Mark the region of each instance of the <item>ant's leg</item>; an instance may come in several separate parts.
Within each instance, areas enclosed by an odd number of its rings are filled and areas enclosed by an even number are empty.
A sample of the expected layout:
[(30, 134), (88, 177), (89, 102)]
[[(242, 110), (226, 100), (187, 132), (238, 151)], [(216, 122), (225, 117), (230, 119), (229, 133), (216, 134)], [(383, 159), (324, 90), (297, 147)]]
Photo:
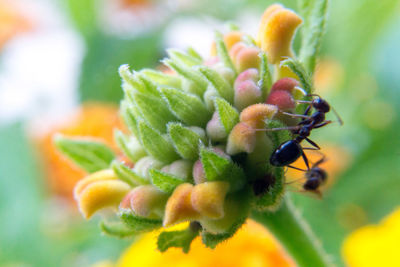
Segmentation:
[(306, 141), (316, 148), (318, 149), (316, 150), (320, 150), (320, 147), (317, 145), (319, 144), (317, 144), (313, 141), (308, 138), (305, 138)]
[(306, 150), (319, 151), (320, 149), (313, 147), (304, 147), (301, 149)]
[(304, 152), (305, 151), (302, 151), (302, 155), (300, 156), (302, 156), (304, 161), (308, 171), (309, 169), (310, 171), (309, 163), (308, 159)]
[(318, 124), (315, 126), (314, 125), (314, 129), (319, 128), (320, 128), (333, 122), (329, 120), (330, 121), (326, 121), (322, 123)]
[(293, 117), (298, 118), (309, 119), (310, 117), (311, 116), (304, 115), (296, 114), (285, 112), (280, 112), (283, 114)]
[(301, 171), (305, 172), (308, 171), (300, 168), (299, 168), (289, 165), (286, 166), (286, 167)]

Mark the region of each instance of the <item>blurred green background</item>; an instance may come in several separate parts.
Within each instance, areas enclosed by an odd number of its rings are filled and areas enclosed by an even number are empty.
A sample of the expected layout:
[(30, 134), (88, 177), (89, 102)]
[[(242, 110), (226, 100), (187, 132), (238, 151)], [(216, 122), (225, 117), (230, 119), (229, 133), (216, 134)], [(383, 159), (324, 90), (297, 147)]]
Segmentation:
[[(313, 133), (313, 139), (322, 144), (332, 143), (349, 150), (351, 162), (343, 173), (336, 180), (335, 184), (320, 200), (293, 193), (294, 199), (329, 253), (340, 263), (340, 248), (344, 237), (356, 228), (369, 223), (376, 223), (400, 204), (400, 119), (398, 115), (400, 111), (400, 30), (400, 4), (398, 0), (368, 0), (358, 1), (336, 0), (330, 3), (329, 20), (320, 58), (333, 60), (341, 69), (341, 77), (333, 76), (333, 87), (321, 93), (340, 114), (345, 123), (342, 127), (335, 126), (327, 127)], [(48, 190), (41, 160), (33, 145), (26, 126), (29, 122), (28, 117), (21, 116), (0, 122), (0, 265), (9, 266), (85, 266), (102, 259), (117, 259), (120, 253), (130, 242), (100, 235), (96, 220), (85, 222), (68, 211), (72, 207), (65, 206), (65, 214), (51, 207), (52, 193)], [(138, 27), (144, 30), (132, 32), (118, 32), (102, 23), (101, 1), (89, 0), (60, 0), (56, 1), (39, 1), (44, 5), (50, 5), (65, 18), (66, 23), (79, 37), (84, 47), (76, 81), (78, 103), (89, 101), (100, 101), (118, 103), (122, 95), (117, 69), (120, 64), (129, 63), (134, 70), (146, 67), (156, 67), (163, 56), (171, 26), (192, 18), (208, 22), (213, 19), (234, 21), (256, 23), (265, 8), (275, 1), (255, 0), (229, 0), (179, 1), (138, 1), (154, 11), (146, 13), (147, 18), (138, 26), (125, 24), (125, 28)], [(296, 1), (280, 1), (288, 7), (296, 9)], [(160, 9), (164, 10), (162, 22), (154, 23)], [(194, 31), (193, 36), (181, 36), (183, 38), (196, 40), (201, 32)], [(130, 12), (135, 13), (135, 9), (144, 7), (134, 6)], [(52, 219), (55, 212), (58, 219)]]

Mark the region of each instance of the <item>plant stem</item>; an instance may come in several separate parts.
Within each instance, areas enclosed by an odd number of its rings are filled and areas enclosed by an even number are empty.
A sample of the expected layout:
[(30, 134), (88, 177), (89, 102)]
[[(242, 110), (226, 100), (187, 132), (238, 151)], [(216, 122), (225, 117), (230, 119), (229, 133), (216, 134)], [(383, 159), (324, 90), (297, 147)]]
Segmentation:
[(275, 212), (262, 212), (254, 211), (252, 214), (252, 218), (266, 227), (282, 244), (300, 267), (310, 266), (317, 267), (333, 266), (328, 256), (323, 249), (320, 243), (312, 232), (308, 225), (301, 216), (293, 204), (290, 198), (286, 196), (280, 208)]

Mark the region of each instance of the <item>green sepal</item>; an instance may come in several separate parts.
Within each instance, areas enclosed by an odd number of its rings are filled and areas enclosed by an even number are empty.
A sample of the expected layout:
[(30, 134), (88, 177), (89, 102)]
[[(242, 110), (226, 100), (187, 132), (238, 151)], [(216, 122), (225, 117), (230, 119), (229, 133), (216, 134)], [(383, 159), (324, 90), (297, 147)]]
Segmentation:
[(144, 93), (146, 93), (146, 89), (145, 89), (143, 84), (137, 78), (129, 69), (129, 65), (128, 64), (124, 64), (119, 67), (119, 74), (123, 81), (122, 87), (123, 87), (125, 93), (127, 93), (132, 90)]
[(163, 232), (158, 236), (157, 245), (159, 251), (164, 252), (168, 250), (168, 249), (172, 247), (181, 248), (184, 253), (188, 253), (190, 249), (191, 241), (199, 235), (199, 230), (194, 230), (190, 227), (187, 228), (187, 229), (179, 231), (165, 231)]
[(261, 52), (259, 55), (260, 59), (261, 57), (259, 72), (260, 76), (259, 77), (258, 85), (262, 93), (262, 99), (266, 99), (267, 96), (272, 85), (272, 76), (269, 68), (267, 56), (265, 52)]
[[(275, 149), (283, 143), (287, 141), (292, 139), (292, 135), (290, 131), (288, 130), (281, 130), (279, 131), (271, 131), (267, 132), (268, 136), (270, 137), (272, 142)], [(267, 129), (282, 128), (288, 127), (285, 124), (277, 120), (267, 120), (265, 121), (266, 127)]]
[(170, 121), (176, 120), (176, 118), (169, 108), (168, 105), (164, 99), (160, 97), (160, 98), (149, 95), (137, 93), (133, 93), (131, 96), (138, 109), (140, 110), (144, 120), (150, 125), (154, 128), (163, 133), (167, 132), (166, 131), (166, 124)]
[(158, 188), (162, 191), (166, 193), (172, 193), (177, 186), (185, 182), (184, 180), (174, 175), (170, 174), (154, 169), (150, 169), (149, 172), (152, 184)]
[(193, 47), (189, 47), (188, 49), (187, 47), (187, 54), (195, 58), (196, 58), (201, 62), (203, 62), (203, 58), (201, 56)]
[(209, 84), (206, 79), (205, 79), (195, 71), (191, 68), (183, 66), (181, 64), (170, 59), (165, 59), (164, 58), (163, 63), (172, 69), (180, 75), (186, 79), (193, 83), (193, 90), (198, 96), (202, 96), (206, 90)]
[[(313, 90), (311, 77), (299, 61), (291, 58), (288, 58), (280, 62), (281, 67), (282, 66), (286, 66), (290, 68), (292, 72), (294, 72), (298, 77), (302, 86), (307, 95), (302, 98), (302, 100), (311, 100), (312, 97), (308, 95), (312, 94)], [(296, 109), (296, 113), (300, 114), (304, 113), (305, 109), (306, 109), (306, 105), (302, 104), (299, 104)]]
[(232, 69), (236, 76), (236, 69), (230, 57), (226, 46), (224, 41), (223, 36), (220, 32), (216, 32), (215, 34), (215, 38), (217, 55), (218, 57), (225, 66), (231, 69)]
[(146, 156), (146, 153), (139, 142), (135, 136), (130, 136), (126, 135), (121, 131), (115, 128), (114, 133), (114, 138), (117, 144), (120, 149), (131, 161), (135, 163), (136, 161), (145, 156)]
[(162, 227), (162, 220), (160, 219), (153, 219), (141, 217), (135, 215), (131, 212), (127, 210), (123, 210), (119, 215), (122, 221), (130, 228), (134, 231), (137, 232), (146, 232), (154, 230), (159, 228)]
[(213, 249), (219, 244), (224, 241), (232, 237), (243, 224), (246, 220), (247, 216), (246, 218), (241, 218), (236, 221), (225, 233), (213, 234), (209, 232), (205, 231), (201, 232), (202, 241), (205, 246)]
[(103, 220), (103, 221), (100, 222), (100, 228), (104, 234), (114, 237), (121, 238), (130, 237), (136, 234), (137, 233), (130, 228), (125, 224), (126, 223), (116, 221), (114, 222), (107, 222)]
[[(140, 117), (139, 120), (142, 120), (141, 116), (138, 115), (139, 111), (134, 111), (131, 104), (128, 103), (128, 101), (124, 100), (122, 101), (121, 102), (121, 108), (120, 106), (121, 112), (121, 116), (125, 124), (133, 135), (137, 137), (139, 136), (137, 125), (138, 117)], [(136, 113), (137, 115), (134, 114)]]
[(301, 46), (299, 54), (299, 60), (304, 64), (306, 69), (310, 72), (313, 72), (316, 64), (316, 60), (319, 53), (322, 42), (322, 38), (324, 33), (327, 19), (328, 0), (299, 0), (299, 5), (301, 14), (304, 20), (303, 24), (301, 28), (302, 39)]
[(135, 171), (127, 166), (121, 162), (117, 161), (119, 160), (114, 160), (111, 165), (111, 167), (119, 179), (127, 183), (132, 186), (136, 186), (140, 185), (149, 184), (149, 181), (145, 178), (136, 173)]
[(170, 109), (175, 115), (178, 118), (185, 123), (189, 125), (193, 125), (201, 127), (205, 127), (206, 124), (211, 117), (211, 115), (205, 105), (198, 96), (183, 92), (176, 89), (170, 88), (162, 88), (161, 90), (163, 94), (169, 105)]
[(113, 151), (105, 144), (101, 142), (92, 140), (87, 138), (76, 138), (78, 137), (71, 138), (65, 137), (61, 134), (57, 134), (54, 138), (54, 143), (58, 150), (64, 154), (68, 158), (73, 161), (76, 165), (88, 172), (91, 173), (104, 169), (108, 168), (111, 162), (115, 157)]
[(183, 126), (179, 123), (168, 123), (167, 127), (168, 129), (168, 133), (173, 144), (176, 150), (180, 156), (185, 159), (194, 160), (198, 159), (199, 144), (202, 140), (201, 136), (194, 131), (188, 128)]
[(168, 86), (176, 88), (181, 88), (181, 79), (176, 76), (166, 74), (159, 71), (154, 70), (150, 69), (145, 69), (141, 70), (142, 75), (143, 74), (151, 80), (158, 84), (162, 86)]
[(272, 174), (274, 178), (274, 181), (271, 181), (271, 185), (270, 185), (265, 193), (259, 196), (254, 196), (253, 200), (253, 208), (260, 211), (275, 211), (280, 205), (282, 199), (284, 195), (284, 171), (282, 167), (271, 167)]
[(218, 113), (218, 115), (219, 119), (223, 126), (227, 134), (229, 134), (233, 128), (239, 121), (239, 114), (237, 110), (230, 104), (225, 100), (221, 98), (218, 97), (214, 99), (215, 108)]
[(168, 49), (167, 52), (168, 56), (174, 61), (179, 62), (184, 65), (190, 67), (202, 64), (202, 61), (197, 58), (198, 57), (193, 57), (190, 55), (182, 51), (175, 49)]
[(198, 68), (199, 72), (209, 81), (219, 94), (222, 97), (230, 103), (233, 103), (233, 95), (234, 97), (233, 87), (216, 71), (206, 66), (201, 66), (199, 67)]
[(234, 192), (243, 188), (246, 178), (243, 169), (238, 166), (229, 159), (223, 157), (219, 155), (213, 151), (205, 147), (201, 147), (200, 152), (200, 158), (208, 181), (225, 181), (229, 182), (230, 186), (230, 192)]
[(166, 138), (159, 132), (144, 122), (138, 122), (139, 133), (140, 139), (144, 148), (149, 155), (162, 162), (166, 163), (170, 163), (179, 158), (179, 157), (175, 151), (173, 146), (167, 138)]

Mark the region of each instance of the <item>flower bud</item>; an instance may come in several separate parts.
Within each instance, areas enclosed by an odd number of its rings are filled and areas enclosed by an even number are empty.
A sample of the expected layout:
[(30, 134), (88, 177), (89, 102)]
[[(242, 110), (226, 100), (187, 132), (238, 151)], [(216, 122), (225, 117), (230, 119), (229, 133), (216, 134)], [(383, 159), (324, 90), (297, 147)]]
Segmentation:
[(284, 111), (290, 110), (294, 108), (295, 108), (295, 104), (294, 100), (292, 96), (288, 91), (278, 90), (273, 90), (269, 95), (266, 101), (267, 104), (275, 105), (277, 106), (279, 110)]
[(212, 87), (208, 87), (206, 91), (203, 96), (204, 101), (206, 106), (208, 110), (212, 111), (216, 110), (215, 109), (214, 101), (215, 97), (219, 97), (220, 96), (216, 90)]
[(235, 83), (234, 94), (234, 106), (240, 111), (249, 106), (253, 104), (259, 103), (262, 102), (262, 93), (260, 89), (254, 81), (250, 80), (247, 80), (239, 83)]
[(191, 161), (187, 160), (177, 160), (172, 163), (172, 164), (165, 166), (160, 170), (162, 171), (171, 174), (185, 181), (187, 181), (191, 179), (192, 169), (193, 164)]
[(198, 184), (203, 183), (207, 181), (205, 174), (205, 173), (202, 162), (199, 160), (197, 160), (194, 165), (193, 168), (193, 177), (195, 184)]
[(213, 69), (225, 79), (229, 84), (233, 84), (235, 78), (235, 74), (233, 70), (232, 69), (227, 67), (223, 64), (220, 62), (212, 66), (212, 70)]
[(300, 85), (298, 81), (296, 79), (287, 77), (279, 80), (274, 83), (271, 88), (271, 91), (279, 90), (284, 91), (288, 91), (286, 92), (292, 93), (292, 92), (294, 88), (295, 87)]
[(191, 201), (191, 196), (194, 185), (188, 183), (184, 183), (175, 188), (174, 192), (172, 194), (169, 198), (166, 205), (165, 210), (165, 214), (163, 223), (164, 227), (167, 227), (175, 224), (181, 222), (188, 220), (195, 220), (200, 218), (200, 214), (193, 208)]
[(242, 122), (236, 124), (229, 135), (226, 150), (229, 155), (234, 155), (243, 152), (251, 153), (254, 149), (256, 142), (256, 133), (255, 129), (246, 123)]
[(244, 81), (250, 80), (256, 83), (258, 83), (257, 82), (259, 78), (259, 73), (257, 69), (253, 68), (249, 69), (248, 69), (240, 73), (237, 77), (235, 81), (235, 87), (239, 84)]
[(132, 209), (135, 214), (141, 217), (162, 217), (164, 207), (168, 197), (168, 195), (162, 192), (152, 185), (142, 185), (135, 188), (126, 195), (120, 205), (120, 209)]
[[(232, 48), (232, 46), (241, 41), (241, 39), (243, 35), (244, 34), (238, 31), (232, 31), (224, 35), (224, 42), (228, 51)], [(216, 45), (214, 41), (211, 47), (211, 56), (216, 56), (217, 52), (216, 47)]]
[(89, 175), (77, 183), (74, 189), (74, 197), (78, 203), (79, 209), (85, 218), (89, 218), (98, 210), (108, 207), (117, 207), (121, 200), (130, 190), (130, 186), (117, 178), (112, 170), (106, 169), (108, 170), (102, 170)]
[(255, 104), (250, 106), (243, 110), (240, 114), (240, 122), (244, 122), (255, 129), (263, 128), (265, 123), (264, 121), (267, 119), (272, 119), (276, 114), (278, 110), (276, 106), (268, 104)]
[(229, 189), (229, 182), (216, 181), (214, 182), (207, 182), (196, 185), (192, 190), (191, 201), (193, 208), (197, 211), (203, 216), (216, 219), (222, 218), (224, 215), (224, 203), (225, 197)]
[(232, 59), (238, 71), (241, 72), (247, 69), (254, 68), (258, 68), (260, 63), (260, 59), (259, 55), (260, 51), (257, 47), (250, 47), (241, 42), (239, 42), (234, 45), (230, 51), (230, 56)]
[(219, 118), (218, 112), (214, 112), (214, 113), (211, 120), (207, 123), (206, 129), (208, 137), (213, 141), (220, 141), (224, 140), (227, 136), (227, 135), (226, 131)]
[(135, 165), (133, 170), (139, 175), (144, 178), (149, 178), (149, 173), (148, 173), (150, 169), (160, 169), (163, 165), (164, 164), (154, 158), (149, 156), (147, 157), (141, 158)]
[(292, 57), (293, 55), (291, 48), (292, 41), (296, 28), (302, 23), (302, 19), (297, 14), (290, 10), (285, 8), (281, 5), (273, 5), (266, 9), (262, 18), (258, 34), (258, 43), (262, 50), (267, 53), (269, 62), (273, 64), (279, 63), (284, 56)]

